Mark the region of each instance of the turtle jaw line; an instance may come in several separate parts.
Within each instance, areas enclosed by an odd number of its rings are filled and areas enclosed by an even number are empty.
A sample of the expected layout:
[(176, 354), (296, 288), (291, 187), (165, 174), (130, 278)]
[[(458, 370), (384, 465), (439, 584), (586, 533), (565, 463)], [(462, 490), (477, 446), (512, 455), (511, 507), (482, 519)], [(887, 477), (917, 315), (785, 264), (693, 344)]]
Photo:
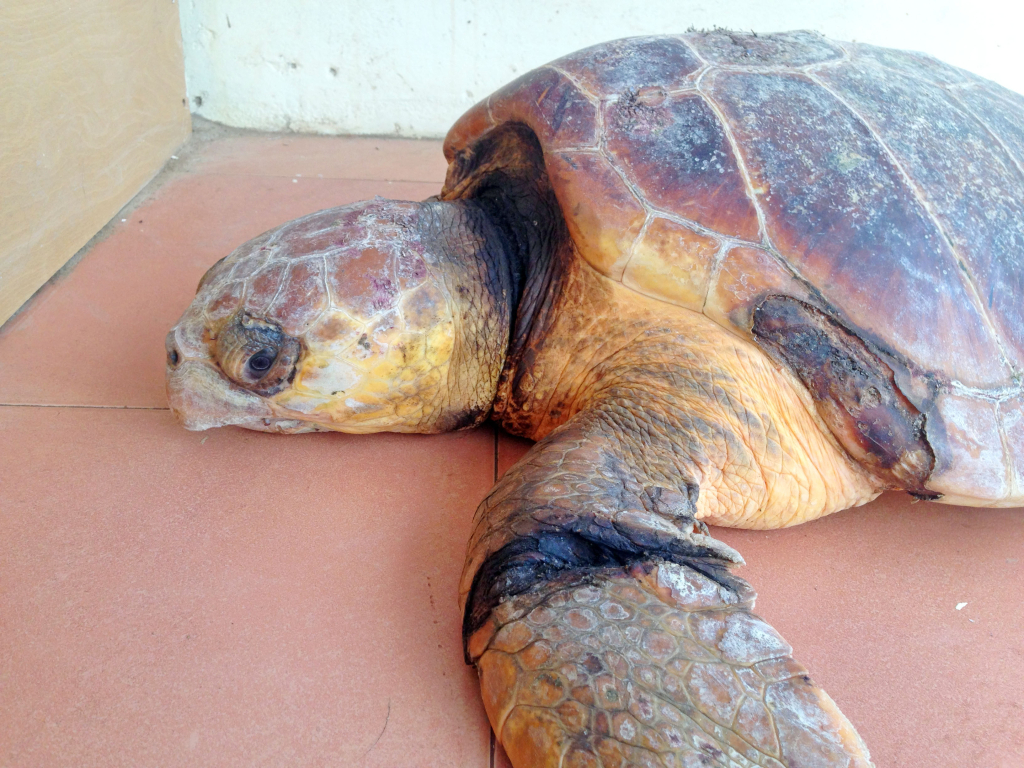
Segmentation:
[(364, 434), (384, 431), (425, 431), (414, 427), (404, 430), (392, 423), (387, 412), (375, 414), (375, 418), (360, 418), (356, 409), (331, 412), (298, 410), (244, 388), (230, 380), (212, 359), (181, 356), (176, 364), (167, 366), (167, 395), (171, 410), (178, 422), (189, 431), (202, 431), (216, 427), (231, 426), (257, 431), (279, 434), (298, 434), (314, 432), (340, 432), (350, 434)]
[(314, 430), (315, 426), (302, 424), (310, 420), (297, 418), (296, 414), (231, 382), (211, 359), (181, 355), (176, 364), (167, 366), (166, 390), (169, 406), (176, 419), (189, 431), (199, 431), (222, 426), (239, 426), (256, 430), (293, 433)]

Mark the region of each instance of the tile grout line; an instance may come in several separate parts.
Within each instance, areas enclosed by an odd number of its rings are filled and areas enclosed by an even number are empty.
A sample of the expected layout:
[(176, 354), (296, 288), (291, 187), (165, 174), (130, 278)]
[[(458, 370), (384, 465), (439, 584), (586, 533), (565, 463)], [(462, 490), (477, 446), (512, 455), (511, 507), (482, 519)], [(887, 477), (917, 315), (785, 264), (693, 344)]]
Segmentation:
[(95, 409), (101, 411), (170, 411), (169, 407), (163, 406), (82, 406), (82, 404), (78, 404), (55, 402), (0, 402), (0, 408), (66, 408)]
[(381, 182), (391, 184), (420, 184), (443, 185), (445, 180), (422, 180), (352, 177), (330, 176), (303, 176), (279, 174), (218, 172), (214, 171), (207, 172), (199, 171), (188, 175), (195, 176), (205, 176), (235, 178), (265, 178), (280, 179), (297, 178), (306, 181), (349, 181), (374, 183)]

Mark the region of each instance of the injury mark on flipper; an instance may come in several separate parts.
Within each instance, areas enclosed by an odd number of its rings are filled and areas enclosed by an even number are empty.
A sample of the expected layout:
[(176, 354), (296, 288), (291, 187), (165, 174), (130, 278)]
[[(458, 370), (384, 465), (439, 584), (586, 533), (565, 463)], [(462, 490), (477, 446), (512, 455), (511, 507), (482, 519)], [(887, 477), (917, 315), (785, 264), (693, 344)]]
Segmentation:
[[(692, 531), (681, 530), (678, 537), (667, 541), (653, 532), (611, 520), (602, 525), (581, 515), (579, 519), (569, 520), (560, 528), (537, 522), (534, 531), (526, 532), (488, 556), (475, 573), (466, 604), (463, 620), (463, 645), (467, 664), (473, 663), (469, 649), (470, 639), (487, 621), (494, 609), (507, 598), (537, 589), (562, 589), (569, 585), (587, 582), (609, 572), (623, 569), (652, 568), (664, 561), (688, 567), (721, 586), (738, 594), (745, 594), (751, 590), (746, 582), (730, 573), (729, 566), (743, 561), (734, 550), (700, 531), (702, 524), (696, 523)], [(655, 503), (667, 502), (675, 496), (686, 498), (681, 493), (663, 494), (655, 492)]]

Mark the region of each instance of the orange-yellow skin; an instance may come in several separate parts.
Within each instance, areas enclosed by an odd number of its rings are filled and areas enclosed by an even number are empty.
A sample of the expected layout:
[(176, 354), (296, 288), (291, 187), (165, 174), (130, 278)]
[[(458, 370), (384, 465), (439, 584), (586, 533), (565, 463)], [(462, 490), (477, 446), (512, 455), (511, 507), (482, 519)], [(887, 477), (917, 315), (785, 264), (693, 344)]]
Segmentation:
[[(468, 600), (475, 575), (490, 556), (564, 513), (590, 515), (654, 539), (680, 535), (678, 520), (636, 500), (650, 487), (676, 488), (682, 478), (699, 486), (695, 517), (714, 524), (753, 528), (782, 528), (868, 501), (881, 486), (833, 441), (802, 386), (755, 347), (697, 312), (643, 297), (575, 259), (561, 278), (549, 325), (519, 357), (530, 361), (527, 376), (505, 375), (494, 408), (507, 428), (542, 442), (508, 473), (479, 508), (461, 587), (461, 600)], [(478, 666), (485, 709), (514, 766), (725, 765), (832, 765), (859, 768), (870, 765), (867, 748), (829, 697), (808, 679), (783, 640), (752, 612), (753, 590), (737, 595), (689, 569), (667, 564), (643, 570), (598, 573), (584, 583), (536, 590), (503, 602), (469, 640), (468, 655)]]
[[(755, 529), (787, 527), (870, 501), (880, 492), (880, 484), (854, 462), (829, 434), (805, 389), (794, 376), (770, 360), (762, 351), (699, 313), (645, 297), (599, 274), (585, 262), (573, 261), (567, 269), (551, 314), (552, 322), (531, 355), (529, 373), (516, 389), (506, 386), (499, 392), (494, 411), (507, 429), (537, 441), (581, 411), (601, 406), (658, 415), (660, 425), (652, 431), (622, 429), (621, 440), (636, 443), (638, 453), (660, 441), (671, 442), (675, 450), (645, 452), (643, 470), (653, 476), (688, 476), (699, 485), (698, 517), (710, 524)], [(692, 428), (696, 419), (714, 426), (714, 435)]]

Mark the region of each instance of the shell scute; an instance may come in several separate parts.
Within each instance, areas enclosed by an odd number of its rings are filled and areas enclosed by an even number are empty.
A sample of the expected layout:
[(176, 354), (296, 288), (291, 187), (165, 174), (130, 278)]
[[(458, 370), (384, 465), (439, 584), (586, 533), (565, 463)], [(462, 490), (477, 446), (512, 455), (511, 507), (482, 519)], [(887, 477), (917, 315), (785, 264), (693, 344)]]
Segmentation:
[(303, 258), (310, 253), (325, 253), (344, 245), (339, 236), (340, 227), (346, 225), (357, 225), (358, 220), (348, 210), (335, 214), (321, 215), (320, 213), (307, 216), (285, 225), (269, 244), (272, 248), (274, 257), (290, 260)]
[(548, 171), (554, 191), (562, 205), (567, 226), (579, 252), (594, 268), (616, 280), (620, 278), (633, 244), (647, 217), (646, 210), (606, 158), (599, 153), (578, 152), (574, 153), (554, 153), (546, 157)]
[[(964, 279), (972, 283), (1004, 344), (1004, 351), (1019, 368), (1024, 367), (1024, 279), (1024, 174), (993, 140), (988, 130), (949, 99), (943, 88), (893, 73), (887, 77), (872, 67), (834, 67), (820, 76), (876, 131), (933, 212), (943, 237), (952, 244)], [(905, 105), (912, 102), (916, 107), (909, 111)]]
[(245, 307), (251, 314), (260, 315), (266, 311), (275, 298), (282, 286), (282, 282), (285, 278), (286, 266), (285, 262), (277, 261), (264, 265), (251, 279), (248, 291), (245, 300)]
[(773, 294), (790, 296), (817, 307), (818, 303), (804, 284), (800, 281), (771, 254), (761, 247), (731, 247), (722, 259), (714, 283), (707, 292), (703, 313), (725, 327), (733, 327), (747, 338), (751, 340), (752, 311), (766, 297)]
[(934, 84), (955, 85), (980, 82), (980, 78), (967, 71), (950, 65), (924, 53), (883, 48), (861, 43), (849, 44), (852, 56), (859, 61), (870, 60), (895, 72), (915, 77)]
[(953, 393), (940, 393), (926, 419), (926, 435), (936, 455), (936, 462), (927, 487), (945, 496), (954, 504), (961, 499), (983, 499), (1000, 500), (1009, 497), (1011, 485), (1002, 442), (996, 402)]
[(320, 316), (328, 306), (328, 298), (324, 278), (324, 260), (316, 258), (290, 263), (288, 271), (288, 275), (267, 313), (267, 318), (277, 322), (284, 332), (292, 336), (298, 336), (304, 333)]
[(336, 297), (335, 304), (355, 313), (360, 320), (367, 320), (397, 306), (399, 296), (395, 279), (392, 254), (373, 246), (361, 248), (354, 248), (338, 254), (327, 261), (327, 282), (332, 296)]
[(553, 65), (570, 74), (588, 91), (598, 97), (620, 94), (647, 86), (659, 86), (667, 90), (681, 87), (690, 75), (699, 71), (704, 64), (688, 45), (679, 38), (655, 36), (628, 38), (592, 46), (555, 61)]
[(759, 241), (759, 226), (756, 213), (724, 130), (713, 110), (698, 93), (662, 97), (659, 103), (649, 104), (633, 94), (607, 105), (605, 145), (609, 154), (651, 204), (725, 235), (755, 242)]
[[(799, 272), (858, 327), (930, 370), (972, 386), (998, 386), (1010, 381), (998, 348), (965, 286), (954, 272), (959, 268), (956, 258), (910, 186), (864, 123), (830, 92), (799, 74), (720, 72), (712, 79), (710, 89), (725, 113), (740, 147), (773, 244)], [(936, 328), (944, 329), (943, 344), (935, 344)]]
[(218, 295), (206, 305), (206, 316), (209, 321), (215, 322), (234, 313), (241, 303), (245, 288), (245, 282), (236, 280), (227, 283), (218, 289)]
[(511, 121), (525, 122), (534, 131), (543, 146), (549, 151), (569, 148), (593, 146), (596, 140), (596, 106), (569, 80), (553, 68), (541, 68), (525, 75), (499, 91), (490, 100), (491, 119), (496, 125)]
[(637, 291), (700, 312), (703, 306), (714, 258), (721, 246), (717, 239), (701, 233), (685, 225), (665, 218), (657, 217), (651, 221), (634, 247), (632, 255), (623, 272), (623, 284)]
[(1014, 103), (1020, 108), (1024, 108), (1024, 97), (990, 83), (986, 87), (980, 86), (961, 89), (954, 94), (954, 98), (967, 107), (975, 118), (981, 122), (1002, 144), (1017, 166), (1024, 174), (1024, 122), (1007, 108)]
[(686, 39), (705, 59), (716, 64), (732, 66), (741, 66), (747, 69), (766, 67), (801, 67), (842, 58), (845, 54), (843, 48), (817, 33), (804, 30), (767, 35), (747, 34), (722, 30), (687, 35)]
[(243, 280), (263, 267), (269, 259), (271, 250), (270, 246), (263, 246), (259, 248), (248, 248), (247, 244), (235, 252), (222, 262), (223, 266), (218, 268), (218, 275), (207, 280), (207, 284), (212, 284), (217, 280), (224, 278), (231, 280)]

